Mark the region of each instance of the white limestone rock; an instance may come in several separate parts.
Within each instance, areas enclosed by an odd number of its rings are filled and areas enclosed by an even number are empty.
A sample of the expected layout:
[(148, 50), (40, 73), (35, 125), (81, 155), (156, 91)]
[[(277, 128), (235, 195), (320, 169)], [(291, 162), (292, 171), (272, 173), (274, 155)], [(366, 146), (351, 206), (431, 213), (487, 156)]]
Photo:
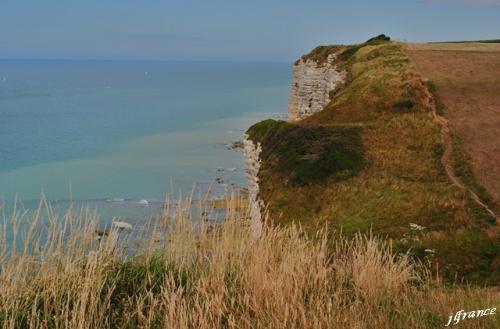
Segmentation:
[(322, 110), (331, 101), (330, 96), (330, 92), (346, 81), (347, 72), (344, 70), (340, 70), (335, 63), (336, 54), (330, 54), (325, 63), (320, 64), (310, 59), (301, 59), (293, 66), (293, 81), (289, 104), (289, 120), (294, 121), (303, 119), (313, 114)]
[(264, 217), (262, 213), (265, 205), (259, 196), (259, 180), (258, 175), (261, 165), (260, 154), (262, 150), (260, 143), (255, 144), (254, 142), (250, 140), (248, 135), (245, 134), (244, 145), (243, 149), (245, 158), (245, 162), (250, 208), (250, 214), (252, 225), (253, 237), (258, 239), (261, 235)]

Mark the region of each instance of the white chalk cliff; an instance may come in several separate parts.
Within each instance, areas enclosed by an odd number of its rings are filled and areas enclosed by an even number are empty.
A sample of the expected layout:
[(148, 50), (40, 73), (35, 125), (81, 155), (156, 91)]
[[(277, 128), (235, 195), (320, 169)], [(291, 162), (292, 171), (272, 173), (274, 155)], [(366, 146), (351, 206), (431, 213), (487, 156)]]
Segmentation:
[[(330, 101), (331, 90), (333, 91), (345, 82), (347, 74), (345, 70), (339, 69), (335, 62), (336, 54), (330, 54), (324, 63), (318, 63), (312, 60), (302, 58), (293, 66), (293, 81), (289, 107), (289, 121), (297, 121), (322, 110)], [(261, 154), (261, 147), (260, 143), (254, 143), (246, 134), (243, 148), (244, 152), (250, 207), (250, 215), (252, 222), (253, 235), (256, 239), (261, 236), (263, 222), (265, 218), (263, 213), (265, 206), (263, 201), (259, 195), (259, 172), (261, 165), (260, 152)]]
[(336, 54), (330, 54), (324, 63), (318, 63), (314, 60), (301, 58), (293, 67), (293, 81), (289, 104), (289, 120), (294, 121), (302, 119), (322, 110), (330, 101), (330, 94), (345, 81), (347, 74), (345, 70), (340, 70), (335, 62)]
[(260, 237), (262, 230), (263, 220), (264, 220), (262, 212), (264, 208), (264, 204), (259, 195), (259, 179), (258, 175), (261, 165), (260, 154), (262, 149), (260, 143), (256, 144), (245, 135), (244, 145), (243, 152), (244, 150), (246, 172), (248, 188), (249, 201), (251, 222), (252, 222), (252, 229), (254, 238)]

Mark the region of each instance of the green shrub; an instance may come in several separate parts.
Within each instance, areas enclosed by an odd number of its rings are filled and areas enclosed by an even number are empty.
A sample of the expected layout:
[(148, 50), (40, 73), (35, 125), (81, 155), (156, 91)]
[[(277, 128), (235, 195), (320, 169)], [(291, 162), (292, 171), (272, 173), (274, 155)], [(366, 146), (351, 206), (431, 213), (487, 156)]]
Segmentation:
[(378, 43), (386, 41), (390, 41), (391, 39), (390, 37), (385, 35), (386, 34), (381, 34), (377, 36), (370, 39), (366, 41), (367, 44), (374, 43)]
[(414, 104), (413, 100), (409, 99), (402, 99), (404, 100), (397, 101), (393, 106), (396, 110), (401, 112), (405, 112), (409, 111), (413, 109), (415, 104)]

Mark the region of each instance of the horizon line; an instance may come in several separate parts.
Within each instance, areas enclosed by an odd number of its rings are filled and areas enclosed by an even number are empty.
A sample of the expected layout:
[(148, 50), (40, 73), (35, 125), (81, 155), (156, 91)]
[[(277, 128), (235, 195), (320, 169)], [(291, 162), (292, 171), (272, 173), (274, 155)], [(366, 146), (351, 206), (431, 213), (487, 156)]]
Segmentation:
[(38, 58), (20, 57), (21, 58), (9, 57), (0, 57), (0, 61), (139, 61), (144, 61), (171, 62), (207, 62), (220, 63), (224, 62), (239, 63), (290, 63), (295, 60), (256, 60), (234, 59), (176, 59), (154, 58), (67, 58), (63, 57), (59, 58), (46, 58), (42, 57)]

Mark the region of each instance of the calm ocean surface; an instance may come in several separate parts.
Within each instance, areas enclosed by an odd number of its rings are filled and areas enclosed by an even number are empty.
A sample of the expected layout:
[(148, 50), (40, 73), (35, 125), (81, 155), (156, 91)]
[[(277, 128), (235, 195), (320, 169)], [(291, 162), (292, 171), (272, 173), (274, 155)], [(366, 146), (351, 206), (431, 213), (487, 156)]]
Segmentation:
[[(0, 61), (0, 196), (4, 207), (8, 211), (16, 197), (28, 208), (35, 208), (42, 192), (55, 206), (63, 209), (69, 200), (96, 208), (105, 217), (123, 217), (132, 220), (157, 213), (167, 195), (171, 197), (188, 194), (194, 182), (202, 189), (219, 177), (218, 194), (232, 184), (245, 185), (242, 152), (226, 149), (225, 144), (241, 139), (243, 130), (258, 120), (274, 116), (285, 116), (291, 76), (290, 64), (285, 63), (200, 63), (149, 61)], [(138, 204), (141, 199), (148, 200), (149, 206)]]

